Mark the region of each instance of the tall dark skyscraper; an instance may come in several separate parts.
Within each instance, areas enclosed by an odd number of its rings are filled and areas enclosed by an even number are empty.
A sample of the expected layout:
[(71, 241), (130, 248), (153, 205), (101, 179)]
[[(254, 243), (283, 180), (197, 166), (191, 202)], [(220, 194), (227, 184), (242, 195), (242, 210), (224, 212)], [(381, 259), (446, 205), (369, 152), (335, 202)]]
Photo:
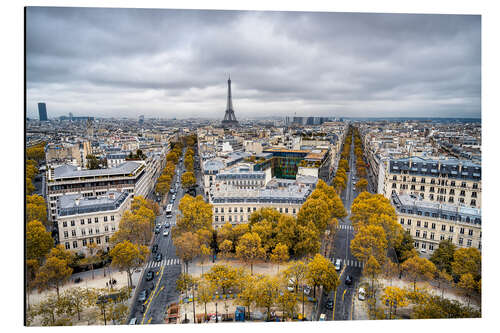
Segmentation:
[(236, 119), (234, 112), (232, 101), (231, 86), (231, 82), (230, 77), (229, 75), (228, 84), (228, 90), (227, 105), (225, 113), (224, 119), (221, 124), (225, 127), (238, 126), (238, 122)]
[(44, 103), (38, 103), (39, 120), (42, 121), (48, 121), (47, 115), (46, 104)]

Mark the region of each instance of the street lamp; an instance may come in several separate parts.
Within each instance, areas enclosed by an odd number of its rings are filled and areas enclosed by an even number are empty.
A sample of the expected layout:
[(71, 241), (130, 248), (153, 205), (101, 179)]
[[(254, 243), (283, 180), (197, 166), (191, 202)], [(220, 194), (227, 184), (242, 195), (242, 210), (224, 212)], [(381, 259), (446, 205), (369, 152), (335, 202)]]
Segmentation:
[(193, 296), (192, 294), (193, 298), (193, 317), (194, 323), (196, 323), (195, 308), (195, 295), (196, 285), (197, 284), (193, 283), (192, 290)]
[(218, 314), (217, 307), (218, 303), (217, 305), (218, 292), (216, 290), (216, 300), (215, 304), (216, 310), (216, 323), (218, 323)]
[(304, 320), (304, 293), (305, 285), (302, 285), (302, 320)]
[(104, 319), (104, 324), (105, 326), (107, 322), (106, 319), (105, 305), (107, 302), (106, 298), (102, 296), (101, 295), (96, 303), (101, 307), (101, 312), (103, 313)]

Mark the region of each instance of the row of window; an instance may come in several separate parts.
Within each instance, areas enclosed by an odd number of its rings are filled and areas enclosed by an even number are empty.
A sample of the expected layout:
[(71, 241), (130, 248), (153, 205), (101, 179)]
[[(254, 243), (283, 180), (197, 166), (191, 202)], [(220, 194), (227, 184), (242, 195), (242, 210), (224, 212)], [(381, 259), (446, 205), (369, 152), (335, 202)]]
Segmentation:
[[(101, 230), (97, 227), (96, 226), (95, 230), (91, 228), (86, 229), (82, 229), (80, 230), (81, 236), (86, 236), (88, 232), (88, 235), (91, 235), (95, 232), (97, 235), (100, 231)], [(64, 238), (68, 238), (69, 236), (69, 232), (66, 230), (63, 232)], [(74, 228), (71, 232), (72, 237), (77, 237), (76, 229), (75, 231)], [(104, 227), (104, 232), (109, 232), (109, 227), (110, 226), (106, 225)], [(115, 226), (113, 225), (111, 225), (111, 231), (115, 231)]]
[[(67, 227), (68, 226), (68, 222), (67, 221), (63, 221), (62, 223), (63, 227)], [(99, 217), (95, 217), (94, 219), (94, 223), (99, 223)], [(92, 222), (92, 218), (87, 218), (87, 224), (91, 224)], [(75, 220), (71, 220), (70, 222), (70, 226), (75, 226)], [(104, 216), (103, 218), (103, 222), (107, 222), (108, 220), (108, 216)], [(85, 224), (85, 219), (80, 219), (80, 224), (83, 225)], [(110, 221), (114, 221), (115, 220), (115, 216), (113, 215), (110, 216)]]
[[(434, 244), (430, 243), (420, 242), (416, 241), (414, 242), (414, 246), (417, 250), (420, 246), (420, 248), (424, 249), (428, 248), (431, 251), (435, 250), (434, 249)], [(471, 247), (472, 245), (472, 240), (467, 238), (466, 247)], [(458, 240), (458, 244), (461, 246), (465, 245), (464, 244), (464, 240), (463, 238), (459, 238)], [(481, 242), (479, 242), (478, 245), (478, 249), (481, 250)], [(452, 238), (451, 237), (447, 238), (451, 241), (452, 241)]]
[[(95, 240), (92, 238), (84, 239), (80, 241), (74, 241), (70, 244), (70, 242), (65, 242), (65, 248), (68, 250), (72, 247), (69, 245), (72, 245), (73, 250), (74, 249), (78, 248), (78, 246), (79, 242), (81, 242), (81, 246), (84, 247), (88, 245), (86, 244), (93, 244), (94, 242), (94, 240), (97, 245), (101, 244), (101, 237), (96, 237)], [(104, 242), (107, 243), (109, 242), (109, 236), (105, 236), (104, 238)]]
[[(424, 221), (422, 225), (422, 222), (418, 220), (416, 222), (416, 226), (419, 227), (423, 226), (425, 228), (429, 228), (429, 222), (425, 221)], [(459, 233), (461, 234), (465, 234), (465, 230), (464, 226), (459, 228)], [(469, 237), (474, 235), (474, 230), (472, 229), (468, 229), (468, 233)], [(441, 227), (441, 231), (446, 231), (447, 227), (447, 225), (442, 223)], [(435, 230), (436, 230), (436, 223), (431, 223), (430, 225), (430, 229)], [(408, 226), (412, 225), (412, 220), (407, 218), (406, 223)], [(450, 233), (451, 232), (454, 232), (454, 226), (450, 225), (448, 229)], [(405, 224), (405, 220), (406, 219), (402, 218), (400, 220), (400, 224), (403, 225)], [(482, 236), (482, 232), (480, 232), (480, 237)], [(418, 229), (417, 232), (421, 232)]]
[[(437, 183), (435, 178), (431, 178), (430, 180), (430, 184), (436, 184), (442, 186), (448, 186), (448, 180), (444, 179), (437, 179)], [(450, 182), (449, 186), (454, 187), (468, 188), (467, 187), (467, 183), (465, 182), (461, 182), (460, 186), (454, 181), (450, 181)], [(413, 183), (416, 183), (417, 181), (416, 177), (412, 177), (410, 181), (410, 177), (403, 176), (402, 179), (403, 182), (409, 181)], [(478, 183), (473, 183), (472, 185), (472, 189), (478, 189)], [(421, 178), (420, 181), (421, 184), (426, 184), (426, 178)], [(393, 176), (392, 180), (396, 181), (398, 180), (397, 175), (393, 175)]]
[[(447, 190), (444, 188), (438, 188), (436, 191), (435, 187), (429, 187), (429, 192), (431, 193), (446, 194)], [(408, 184), (400, 184), (400, 189), (405, 190), (403, 189), (408, 189)], [(477, 198), (477, 192), (474, 191), (470, 193), (472, 198)], [(465, 190), (461, 190), (459, 195), (464, 197), (467, 195), (466, 194)], [(423, 192), (427, 191), (425, 186), (424, 186), (420, 186), (419, 190)], [(449, 191), (449, 195), (455, 195), (455, 191), (454, 189), (450, 189)], [(411, 184), (410, 189), (411, 190), (417, 190), (416, 186)], [(397, 188), (397, 183), (392, 183), (392, 188), (395, 189)]]
[[(234, 209), (231, 208), (233, 207), (228, 207), (228, 213), (233, 213), (231, 212), (237, 213), (238, 211), (238, 207), (234, 207)], [(289, 213), (289, 208), (287, 207), (284, 208), (280, 207), (279, 210), (280, 213)], [(247, 207), (247, 212), (255, 212), (257, 209), (257, 207)], [(214, 213), (219, 213), (219, 208), (217, 207), (214, 208)], [(239, 212), (242, 213), (244, 212), (244, 208), (243, 207), (239, 207)], [(224, 207), (221, 207), (220, 209), (220, 213), (224, 213)], [(292, 210), (292, 214), (296, 214), (296, 208), (293, 208)], [(277, 210), (278, 210), (278, 208), (274, 208)]]

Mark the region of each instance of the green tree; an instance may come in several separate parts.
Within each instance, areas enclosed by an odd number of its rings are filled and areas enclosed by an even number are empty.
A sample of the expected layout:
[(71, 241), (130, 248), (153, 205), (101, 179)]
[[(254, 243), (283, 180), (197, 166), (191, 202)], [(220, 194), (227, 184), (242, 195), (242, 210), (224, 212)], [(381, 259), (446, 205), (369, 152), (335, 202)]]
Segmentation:
[(442, 270), (444, 269), (448, 274), (452, 274), (452, 264), (456, 247), (450, 240), (442, 240), (439, 244), (439, 248), (435, 249), (430, 258), (431, 262), (432, 262), (436, 265), (437, 269)]
[(134, 270), (142, 266), (146, 259), (149, 253), (149, 249), (143, 245), (136, 245), (126, 240), (117, 244), (111, 249), (110, 254), (112, 261), (111, 265), (117, 268), (121, 271), (126, 271), (128, 275), (128, 286), (132, 289), (132, 274)]
[(250, 264), (251, 269), (251, 273), (253, 276), (253, 264), (257, 261), (265, 258), (266, 253), (263, 247), (262, 248), (261, 240), (258, 234), (254, 232), (250, 232), (243, 235), (240, 239), (236, 248), (236, 256), (245, 262), (245, 263)]

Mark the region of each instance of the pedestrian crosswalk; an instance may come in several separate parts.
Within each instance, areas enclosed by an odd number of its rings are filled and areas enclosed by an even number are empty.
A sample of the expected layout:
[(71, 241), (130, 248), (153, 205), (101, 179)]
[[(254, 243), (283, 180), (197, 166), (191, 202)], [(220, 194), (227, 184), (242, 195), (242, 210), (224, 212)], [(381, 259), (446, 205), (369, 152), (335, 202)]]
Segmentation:
[(330, 258), (331, 263), (335, 263), (337, 259), (340, 259), (342, 263), (342, 266), (356, 267), (363, 268), (364, 266), (365, 265), (361, 262), (357, 260), (351, 259), (335, 258)]
[(337, 229), (341, 229), (346, 230), (346, 229), (350, 230), (354, 230), (352, 225), (343, 224), (339, 224), (337, 227)]
[(149, 261), (146, 265), (146, 269), (150, 268), (154, 268), (163, 266), (180, 265), (180, 259), (176, 258), (166, 258), (161, 261), (162, 262)]

